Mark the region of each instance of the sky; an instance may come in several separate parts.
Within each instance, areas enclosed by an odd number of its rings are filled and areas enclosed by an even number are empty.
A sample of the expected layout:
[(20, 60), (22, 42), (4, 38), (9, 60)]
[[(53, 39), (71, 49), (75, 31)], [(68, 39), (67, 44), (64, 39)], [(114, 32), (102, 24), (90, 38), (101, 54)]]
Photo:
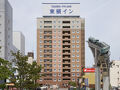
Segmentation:
[[(42, 17), (42, 7), (41, 3), (45, 2), (49, 3), (53, 2), (75, 3), (80, 3), (80, 16), (83, 18), (85, 18), (85, 40), (87, 41), (90, 36), (94, 37), (100, 40), (101, 41), (103, 41), (110, 45), (111, 57), (110, 55), (111, 60), (120, 60), (120, 40), (119, 42), (120, 36), (120, 0), (8, 0), (10, 3), (13, 9), (13, 31), (20, 31), (24, 34), (26, 42), (25, 49), (26, 47), (26, 53), (32, 51), (36, 54), (36, 40), (37, 36), (36, 35), (37, 31), (37, 27), (36, 18), (38, 17)], [(93, 55), (92, 54), (88, 46), (87, 42), (85, 42), (85, 57), (86, 67), (91, 67), (94, 63)]]

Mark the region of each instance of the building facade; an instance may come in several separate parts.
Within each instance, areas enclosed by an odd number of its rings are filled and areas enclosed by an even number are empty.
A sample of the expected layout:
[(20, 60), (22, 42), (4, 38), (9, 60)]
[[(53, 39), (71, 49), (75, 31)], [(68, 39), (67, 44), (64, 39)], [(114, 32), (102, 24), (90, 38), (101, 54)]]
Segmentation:
[(60, 86), (67, 85), (69, 81), (77, 82), (79, 76), (80, 78), (81, 74), (82, 67), (86, 66), (85, 65), (85, 33), (84, 28), (85, 20), (79, 17), (75, 16), (62, 17), (62, 16), (57, 17), (53, 16), (49, 16), (51, 17), (46, 17), (38, 18), (37, 21), (37, 63), (43, 67), (42, 73), (45, 74), (45, 77), (42, 77), (39, 81), (39, 83), (44, 84), (48, 84), (52, 85), (56, 84)]
[(11, 51), (13, 46), (11, 45), (13, 45), (12, 42), (13, 38), (12, 40), (12, 27), (13, 29), (12, 24), (13, 23), (12, 16), (13, 18), (12, 13), (12, 8), (8, 1), (9, 0), (0, 0), (0, 47), (1, 45), (0, 54), (1, 59), (2, 58), (10, 61), (12, 59), (11, 55)]
[(110, 83), (112, 87), (120, 87), (120, 61), (115, 60), (113, 61), (112, 62), (110, 69)]
[(34, 53), (32, 52), (28, 52), (28, 61), (26, 61), (30, 64), (32, 64), (34, 60)]
[(24, 56), (25, 54), (25, 39), (24, 35), (20, 32), (18, 32), (14, 31), (13, 34), (13, 45), (18, 49), (16, 50), (20, 50), (20, 51)]

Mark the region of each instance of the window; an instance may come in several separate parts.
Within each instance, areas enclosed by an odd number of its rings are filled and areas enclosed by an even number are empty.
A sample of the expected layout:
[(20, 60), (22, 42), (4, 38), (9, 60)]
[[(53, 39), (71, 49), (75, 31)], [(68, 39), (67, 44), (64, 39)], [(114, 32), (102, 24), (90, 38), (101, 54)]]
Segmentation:
[(75, 59), (72, 59), (72, 62), (75, 62)]
[(54, 43), (56, 43), (56, 40), (54, 40)]
[(56, 36), (53, 37), (56, 38)]
[(54, 48), (56, 48), (56, 45), (53, 45)]
[(60, 58), (58, 62), (61, 62)]
[(60, 39), (58, 42), (59, 43), (61, 43)]
[(76, 32), (77, 33), (79, 33), (78, 29)]
[(77, 49), (77, 52), (79, 52), (79, 49)]
[(58, 36), (58, 38), (61, 38), (61, 36)]
[(75, 48), (75, 45), (72, 45), (72, 48)]
[(52, 23), (52, 21), (44, 21), (44, 23)]
[(54, 73), (53, 76), (56, 77), (56, 73)]
[(72, 38), (75, 38), (75, 35), (72, 35)]
[(42, 81), (42, 79), (39, 80)]
[(75, 43), (75, 40), (72, 40), (72, 43)]
[(52, 26), (44, 26), (44, 28), (52, 28)]
[(72, 79), (72, 81), (75, 81), (75, 79)]
[(41, 48), (44, 46), (40, 45), (40, 49)]
[(75, 69), (72, 69), (73, 72), (75, 72)]
[(57, 31), (60, 33), (61, 31), (62, 30)]
[(40, 59), (40, 63), (41, 62), (44, 60)]
[(56, 72), (56, 69), (53, 70)]
[(42, 38), (42, 36), (39, 37)]
[(58, 75), (59, 76), (61, 76), (60, 72)]
[[(61, 26), (58, 26), (58, 28), (61, 28)], [(59, 33), (60, 33), (60, 32), (59, 31)]]
[(56, 50), (53, 51), (56, 52)]
[(71, 27), (74, 28), (74, 26)]
[(75, 64), (72, 64), (72, 67), (75, 67)]
[(79, 64), (77, 64), (77, 67), (79, 67)]
[(69, 21), (64, 21), (61, 23), (65, 23), (66, 24), (71, 22)]
[(77, 73), (78, 78), (79, 77), (79, 73)]
[(73, 33), (75, 33), (74, 29), (72, 32)]
[(79, 72), (79, 69), (77, 69), (77, 72)]
[(62, 79), (58, 79), (59, 83), (61, 80)]
[(74, 21), (71, 22), (74, 23)]
[(61, 64), (59, 64), (59, 67), (61, 67)]
[(119, 65), (115, 65), (118, 67), (119, 69)]
[(79, 40), (77, 40), (76, 43), (79, 43)]
[(42, 43), (41, 39), (40, 42), (41, 43)]
[(76, 47), (79, 48), (79, 45), (77, 43)]
[(42, 28), (42, 26), (39, 27)]
[(54, 62), (56, 62), (56, 59), (54, 59)]
[(40, 57), (43, 57), (41, 54)]
[(59, 49), (61, 46), (62, 45), (58, 45)]
[(39, 51), (42, 52), (42, 50)]
[(70, 26), (63, 26), (63, 28), (70, 28)]
[(56, 54), (53, 56), (56, 57)]
[(54, 67), (56, 67), (56, 64), (54, 64)]
[(75, 73), (73, 73), (72, 76), (75, 76)]
[(74, 53), (72, 56), (73, 57), (75, 57)]
[(73, 49), (72, 52), (75, 52), (75, 49)]
[(61, 50), (57, 50), (60, 52), (61, 52)]
[(59, 69), (59, 72), (61, 72), (61, 69)]
[(54, 83), (55, 82), (58, 80), (54, 79)]
[(61, 57), (60, 53), (59, 56), (60, 57)]
[(76, 55), (76, 57), (79, 57), (79, 55)]
[(42, 33), (42, 30), (40, 30), (40, 33)]
[(53, 27), (56, 28), (56, 26)]
[(77, 62), (79, 62), (79, 59), (77, 59)]
[(79, 38), (79, 35), (77, 35), (76, 38)]

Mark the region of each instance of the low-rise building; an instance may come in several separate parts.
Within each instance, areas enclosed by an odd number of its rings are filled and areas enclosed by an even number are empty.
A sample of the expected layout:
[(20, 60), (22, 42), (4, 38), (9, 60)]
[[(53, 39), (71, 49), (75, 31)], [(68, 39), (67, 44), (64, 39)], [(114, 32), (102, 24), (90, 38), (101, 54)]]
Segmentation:
[(32, 52), (28, 52), (28, 61), (26, 61), (30, 64), (32, 64), (34, 60), (34, 53)]
[(119, 60), (115, 60), (111, 62), (110, 71), (110, 83), (112, 87), (120, 87), (120, 61)]

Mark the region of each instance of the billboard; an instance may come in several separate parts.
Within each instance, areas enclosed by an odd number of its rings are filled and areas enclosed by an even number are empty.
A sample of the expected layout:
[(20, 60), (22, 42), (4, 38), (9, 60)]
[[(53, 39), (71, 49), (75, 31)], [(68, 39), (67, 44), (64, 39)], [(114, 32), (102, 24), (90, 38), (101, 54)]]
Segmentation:
[(92, 73), (90, 72), (95, 72), (95, 68), (85, 68), (84, 67), (83, 72), (87, 72)]
[(43, 8), (42, 12), (43, 10), (43, 16), (80, 16), (80, 3), (42, 3)]

